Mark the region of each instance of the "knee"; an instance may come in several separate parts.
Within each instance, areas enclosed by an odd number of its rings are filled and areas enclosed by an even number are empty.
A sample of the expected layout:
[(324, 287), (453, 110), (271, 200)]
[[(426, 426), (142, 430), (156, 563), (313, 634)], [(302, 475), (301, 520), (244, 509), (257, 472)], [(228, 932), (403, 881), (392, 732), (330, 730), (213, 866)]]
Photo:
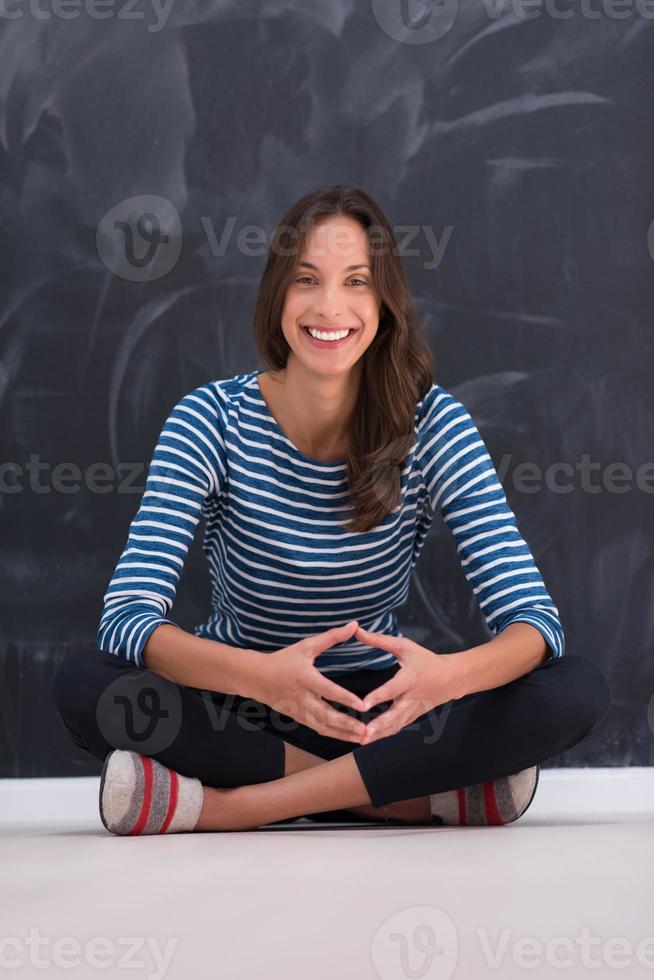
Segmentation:
[(65, 656), (56, 668), (50, 681), (49, 692), (50, 699), (62, 719), (70, 722), (84, 710), (84, 692), (88, 687), (86, 681), (90, 664), (88, 659), (93, 656), (93, 651), (87, 650), (75, 651)]
[(597, 727), (607, 715), (612, 703), (610, 687), (604, 675), (598, 666), (588, 658), (579, 655), (565, 654), (561, 659), (561, 665), (565, 664), (568, 675), (565, 692), (566, 698), (569, 698), (572, 721), (587, 735)]

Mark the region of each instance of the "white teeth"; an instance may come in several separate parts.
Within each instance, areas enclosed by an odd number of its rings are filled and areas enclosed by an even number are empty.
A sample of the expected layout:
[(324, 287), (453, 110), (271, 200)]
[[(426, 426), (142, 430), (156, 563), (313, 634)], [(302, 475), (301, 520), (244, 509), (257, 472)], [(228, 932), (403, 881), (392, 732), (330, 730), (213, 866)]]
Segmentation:
[(342, 339), (349, 335), (350, 330), (324, 332), (312, 329), (313, 328), (307, 328), (310, 335), (317, 339), (326, 340), (333, 340)]

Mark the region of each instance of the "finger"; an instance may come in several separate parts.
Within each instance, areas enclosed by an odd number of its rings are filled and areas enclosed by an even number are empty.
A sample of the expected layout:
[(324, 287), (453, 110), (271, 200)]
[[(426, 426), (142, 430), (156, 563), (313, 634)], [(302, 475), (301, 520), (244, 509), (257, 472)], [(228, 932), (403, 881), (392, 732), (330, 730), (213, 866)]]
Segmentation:
[(364, 733), (353, 733), (346, 729), (336, 728), (329, 725), (318, 722), (311, 726), (318, 734), (341, 741), (346, 741), (357, 745), (361, 744), (364, 737)]
[(390, 710), (385, 712), (366, 728), (366, 734), (361, 744), (366, 744), (397, 733), (414, 720), (416, 716), (411, 702), (396, 701)]
[(311, 689), (323, 698), (341, 703), (350, 707), (355, 710), (360, 711), (364, 711), (362, 699), (352, 692), (330, 680), (326, 677), (315, 667), (315, 675)]
[(358, 626), (355, 632), (356, 638), (361, 640), (371, 646), (377, 647), (388, 651), (396, 655), (400, 659), (403, 652), (403, 643), (404, 637), (397, 637), (379, 633), (370, 632)]
[(363, 700), (363, 710), (367, 711), (372, 707), (380, 703), (393, 700), (403, 693), (404, 687), (399, 673), (387, 682), (367, 694)]
[(313, 697), (308, 706), (308, 710), (319, 724), (328, 726), (336, 733), (346, 733), (359, 739), (364, 735), (366, 727), (364, 723), (345, 714), (332, 707), (319, 697)]
[(324, 701), (320, 701), (320, 717), (323, 722), (332, 726), (337, 730), (346, 732), (350, 735), (360, 739), (365, 733), (365, 724), (361, 721), (346, 714), (334, 708)]
[(347, 639), (353, 635), (358, 624), (358, 620), (353, 620), (348, 623), (339, 627), (335, 627), (309, 637), (312, 642), (312, 647), (311, 654), (314, 658), (320, 653), (334, 645)]

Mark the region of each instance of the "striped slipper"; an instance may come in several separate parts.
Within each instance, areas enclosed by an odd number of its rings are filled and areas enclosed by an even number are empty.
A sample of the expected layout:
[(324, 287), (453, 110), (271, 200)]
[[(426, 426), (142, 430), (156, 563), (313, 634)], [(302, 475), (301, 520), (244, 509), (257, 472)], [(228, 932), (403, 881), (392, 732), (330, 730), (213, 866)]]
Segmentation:
[(535, 795), (539, 777), (539, 766), (536, 765), (514, 774), (471, 786), (463, 787), (430, 796), (432, 822), (436, 824), (466, 826), (504, 825), (515, 821), (528, 809)]
[(192, 831), (197, 823), (203, 803), (203, 790), (201, 781), (197, 778), (183, 776), (154, 759), (132, 751), (116, 749), (110, 752), (104, 760), (100, 783), (99, 800), (100, 815), (104, 827), (113, 834), (124, 835), (160, 834)]

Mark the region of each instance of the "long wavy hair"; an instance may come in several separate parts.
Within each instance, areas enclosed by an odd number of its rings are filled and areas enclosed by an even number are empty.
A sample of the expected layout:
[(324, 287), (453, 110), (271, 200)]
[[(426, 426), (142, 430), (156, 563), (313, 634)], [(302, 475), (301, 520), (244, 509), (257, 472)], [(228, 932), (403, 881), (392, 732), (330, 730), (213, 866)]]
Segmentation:
[(429, 391), (433, 378), (433, 357), (410, 291), (391, 225), (379, 205), (361, 188), (345, 185), (321, 187), (307, 194), (289, 208), (272, 235), (253, 315), (253, 328), (257, 354), (265, 369), (273, 373), (285, 368), (290, 348), (282, 331), (281, 318), (286, 291), (292, 279), (309, 231), (322, 220), (334, 216), (351, 217), (360, 223), (368, 238), (372, 279), (381, 299), (379, 327), (373, 341), (362, 356), (361, 384), (348, 428), (347, 479), (354, 517), (343, 527), (352, 532), (368, 531), (382, 522), (400, 503), (400, 477), (403, 464), (413, 444), (415, 407)]

